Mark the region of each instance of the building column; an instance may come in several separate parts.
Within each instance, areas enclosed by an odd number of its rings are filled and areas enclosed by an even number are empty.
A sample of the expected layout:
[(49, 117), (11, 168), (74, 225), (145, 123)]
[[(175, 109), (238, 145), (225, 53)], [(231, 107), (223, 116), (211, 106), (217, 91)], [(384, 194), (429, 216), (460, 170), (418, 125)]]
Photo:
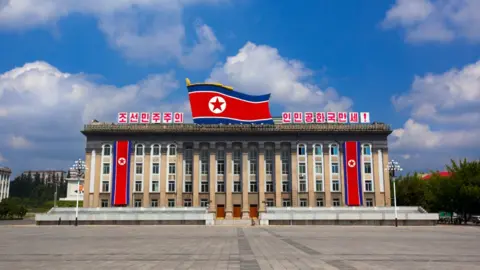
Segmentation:
[[(89, 180), (94, 182), (93, 183), (94, 187), (92, 191), (94, 195), (92, 200), (90, 202), (90, 207), (100, 207), (100, 193), (101, 183), (103, 176), (103, 163), (102, 156), (103, 158), (102, 148), (100, 148), (99, 153), (95, 158), (95, 170), (93, 176), (93, 178)], [(112, 190), (112, 176), (113, 172), (111, 171), (109, 176), (110, 186), (109, 194), (111, 194)], [(113, 165), (112, 163), (116, 161), (114, 159), (113, 161), (113, 156), (108, 157), (108, 158), (110, 165), (111, 170), (113, 169)], [(109, 196), (109, 205), (112, 206), (114, 202), (111, 202), (111, 196)]]
[(192, 202), (194, 207), (198, 207), (200, 206), (199, 199), (199, 189), (201, 181), (200, 176), (200, 158), (199, 160), (200, 147), (198, 142), (194, 142), (193, 145), (193, 177), (192, 181), (193, 185), (192, 192), (193, 190), (193, 202)]
[(143, 184), (143, 193), (142, 206), (145, 207), (149, 207), (150, 205), (150, 196), (149, 198), (150, 191), (150, 185), (151, 163), (150, 146), (145, 145), (144, 150), (144, 159)]
[(177, 147), (176, 164), (176, 197), (175, 202), (176, 200), (176, 206), (181, 207), (183, 207), (183, 177), (184, 179), (183, 169), (184, 165), (183, 156), (184, 147), (183, 149), (183, 143), (179, 142), (181, 143), (176, 143)]
[(168, 148), (168, 144), (162, 144), (160, 148), (161, 153), (160, 156), (160, 202), (159, 206), (162, 207), (167, 207), (167, 199), (166, 194), (168, 183), (167, 185), (168, 177), (168, 164), (169, 162), (167, 154)]
[(291, 168), (291, 176), (290, 174), (291, 180), (291, 203), (292, 207), (298, 207), (299, 202), (298, 201), (298, 176), (297, 169), (298, 165), (297, 156), (297, 146), (296, 142), (292, 142), (291, 147), (291, 158), (290, 162)]
[(249, 219), (249, 204), (248, 200), (249, 188), (249, 170), (248, 165), (249, 167), (248, 156), (248, 151), (249, 151), (247, 143), (243, 143), (242, 146), (242, 159), (241, 163), (242, 169), (242, 176), (241, 174), (242, 180), (242, 219)]
[(274, 160), (275, 172), (275, 207), (281, 207), (282, 205), (282, 171), (281, 150), (281, 143), (279, 142), (275, 142), (275, 156)]
[(265, 212), (265, 159), (265, 147), (264, 142), (259, 142), (258, 147), (258, 173), (257, 177), (258, 181), (258, 185), (259, 205), (259, 213)]
[(233, 151), (231, 142), (227, 142), (225, 151), (226, 155), (225, 164), (225, 174), (224, 178), (225, 184), (226, 208), (226, 219), (232, 219), (233, 217), (233, 204), (232, 200), (233, 178), (233, 166), (232, 153)]
[(215, 149), (216, 144), (214, 143), (210, 143), (209, 152), (209, 188), (209, 212), (216, 213), (216, 202), (215, 198), (216, 192), (216, 181), (217, 177), (216, 164), (216, 147)]
[(332, 206), (331, 187), (331, 179), (330, 177), (331, 171), (330, 152), (329, 153), (330, 148), (328, 147), (324, 147), (323, 150), (323, 155), (324, 171), (323, 169), (324, 177), (324, 203), (325, 207), (330, 207)]
[(313, 158), (313, 151), (314, 151), (312, 143), (308, 143), (306, 147), (307, 155), (307, 179), (308, 203), (309, 207), (316, 207), (315, 194), (315, 176), (316, 178), (314, 171), (316, 162)]

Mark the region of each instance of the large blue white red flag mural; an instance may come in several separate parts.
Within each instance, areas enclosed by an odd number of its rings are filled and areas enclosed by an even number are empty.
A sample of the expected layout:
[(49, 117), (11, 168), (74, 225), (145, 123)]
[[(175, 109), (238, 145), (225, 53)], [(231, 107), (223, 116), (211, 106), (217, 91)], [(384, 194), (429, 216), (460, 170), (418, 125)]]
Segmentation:
[(344, 160), (343, 164), (344, 170), (345, 202), (347, 206), (359, 206), (363, 205), (362, 181), (361, 176), (361, 147), (360, 142), (356, 141), (346, 141), (343, 146), (344, 152), (343, 158)]
[(130, 141), (116, 141), (114, 144), (113, 153), (113, 157), (112, 186), (112, 194), (111, 192), (113, 206), (118, 206), (129, 205), (130, 175), (130, 163), (131, 145)]
[(270, 94), (255, 96), (233, 91), (233, 89), (219, 84), (210, 84), (206, 83), (198, 84), (192, 84), (187, 78), (187, 86), (192, 114), (194, 124), (274, 124), (270, 111), (269, 104)]

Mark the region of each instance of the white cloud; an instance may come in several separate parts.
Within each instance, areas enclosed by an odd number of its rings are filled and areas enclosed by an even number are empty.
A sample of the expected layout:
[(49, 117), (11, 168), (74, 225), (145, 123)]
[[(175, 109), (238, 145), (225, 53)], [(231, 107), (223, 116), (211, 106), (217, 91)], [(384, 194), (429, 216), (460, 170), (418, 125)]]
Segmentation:
[(11, 135), (9, 139), (8, 143), (12, 148), (19, 149), (23, 149), (28, 148), (32, 146), (32, 143), (24, 137), (23, 136), (19, 136)]
[(451, 41), (457, 38), (462, 38), (474, 42), (480, 42), (480, 16), (477, 15), (480, 8), (480, 1), (476, 0), (397, 0), (394, 6), (388, 11), (382, 24), (387, 28), (399, 27), (404, 29), (406, 33), (406, 40), (410, 42), (416, 42), (435, 41), (446, 42)]
[[(0, 145), (0, 152), (8, 155), (13, 165), (20, 161), (25, 167), (33, 160), (47, 159), (56, 160), (76, 158), (83, 153), (84, 143), (83, 137), (80, 133), (83, 124), (95, 119), (102, 121), (115, 122), (118, 111), (154, 111), (168, 109), (172, 111), (178, 111), (189, 112), (188, 108), (183, 101), (179, 103), (168, 98), (171, 93), (176, 90), (179, 85), (172, 72), (164, 74), (154, 74), (137, 83), (119, 87), (97, 83), (84, 74), (75, 74), (65, 73), (45, 62), (33, 62), (11, 70), (0, 75), (0, 106), (4, 112), (0, 117), (0, 140), (9, 143)], [(28, 153), (13, 151), (11, 147), (18, 148), (32, 146)]]
[(0, 163), (9, 161), (0, 153)]
[(214, 68), (210, 75), (209, 81), (216, 81), (231, 85), (237, 90), (252, 94), (261, 94), (272, 93), (271, 99), (274, 103), (285, 105), (287, 110), (300, 109), (305, 110), (310, 109), (321, 110), (346, 111), (350, 110), (353, 102), (348, 98), (339, 96), (334, 88), (321, 89), (316, 85), (310, 82), (313, 76), (313, 72), (305, 67), (302, 62), (285, 58), (280, 55), (277, 49), (264, 45), (259, 45), (249, 42), (234, 56), (228, 57), (226, 62)]
[(98, 19), (98, 27), (107, 37), (110, 44), (125, 55), (128, 59), (158, 63), (164, 63), (173, 59), (183, 64), (188, 68), (204, 68), (213, 63), (216, 54), (222, 47), (215, 36), (211, 28), (205, 24), (199, 22), (195, 26), (197, 39), (194, 45), (188, 47), (183, 19), (183, 13), (184, 9), (194, 5), (213, 4), (229, 0), (104, 0), (100, 2), (96, 0), (44, 0), (40, 1), (34, 0), (7, 0), (6, 4), (0, 5), (0, 28), (15, 30), (20, 30), (53, 25), (60, 19), (76, 13), (92, 16)]

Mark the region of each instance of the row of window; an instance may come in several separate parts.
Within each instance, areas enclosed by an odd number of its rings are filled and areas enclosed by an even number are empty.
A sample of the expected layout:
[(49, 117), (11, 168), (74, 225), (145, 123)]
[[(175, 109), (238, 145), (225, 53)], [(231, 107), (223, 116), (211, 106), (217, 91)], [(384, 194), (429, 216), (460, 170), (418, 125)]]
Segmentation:
[[(339, 198), (332, 198), (332, 206), (337, 207), (341, 206), (341, 202)], [(316, 198), (316, 207), (324, 207), (324, 198)], [(192, 199), (183, 199), (183, 207), (192, 207)], [(291, 199), (282, 199), (282, 207), (291, 207)], [(308, 199), (299, 199), (299, 207), (308, 207)], [(167, 207), (176, 207), (176, 203), (175, 199), (167, 199)], [(267, 207), (274, 207), (275, 203), (273, 199), (266, 199), (265, 203)], [(367, 198), (364, 204), (368, 207), (373, 207), (374, 205), (373, 199)], [(208, 207), (208, 203), (209, 203), (208, 199), (200, 199), (200, 207)], [(152, 199), (150, 202), (150, 207), (159, 207), (158, 199)], [(134, 207), (142, 207), (142, 199), (134, 199)], [(104, 198), (101, 202), (101, 207), (109, 207), (109, 202)]]
[[(313, 147), (313, 151), (314, 155), (318, 156), (322, 156), (323, 154), (323, 148), (321, 144), (314, 144)], [(304, 144), (298, 144), (297, 149), (297, 154), (300, 156), (305, 156), (307, 151), (306, 150), (307, 146)], [(329, 150), (330, 155), (337, 156), (339, 153), (339, 148), (338, 144), (330, 144), (329, 146), (330, 150), (330, 152)], [(371, 154), (371, 145), (369, 144), (362, 144), (362, 154), (368, 156), (372, 155)]]

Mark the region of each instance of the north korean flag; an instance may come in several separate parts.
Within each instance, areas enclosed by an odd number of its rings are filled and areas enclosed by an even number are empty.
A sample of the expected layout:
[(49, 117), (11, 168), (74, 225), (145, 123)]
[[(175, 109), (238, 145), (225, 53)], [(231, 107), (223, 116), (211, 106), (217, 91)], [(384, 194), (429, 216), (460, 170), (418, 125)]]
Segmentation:
[(343, 164), (345, 181), (344, 179), (345, 193), (344, 191), (346, 205), (351, 206), (359, 206), (363, 205), (363, 199), (361, 171), (361, 159), (360, 155), (361, 153), (361, 149), (360, 142), (356, 141), (346, 141), (343, 146), (344, 151), (343, 156), (344, 161)]
[(130, 177), (130, 165), (131, 145), (130, 141), (117, 141), (114, 143), (113, 154), (113, 161), (112, 186), (112, 190), (111, 194), (112, 198), (112, 206), (121, 206), (128, 205), (129, 201)]
[(270, 113), (269, 102), (270, 94), (254, 96), (234, 91), (226, 87), (219, 85), (204, 83), (206, 84), (187, 84), (188, 89), (193, 121), (197, 124), (273, 124), (273, 120)]

